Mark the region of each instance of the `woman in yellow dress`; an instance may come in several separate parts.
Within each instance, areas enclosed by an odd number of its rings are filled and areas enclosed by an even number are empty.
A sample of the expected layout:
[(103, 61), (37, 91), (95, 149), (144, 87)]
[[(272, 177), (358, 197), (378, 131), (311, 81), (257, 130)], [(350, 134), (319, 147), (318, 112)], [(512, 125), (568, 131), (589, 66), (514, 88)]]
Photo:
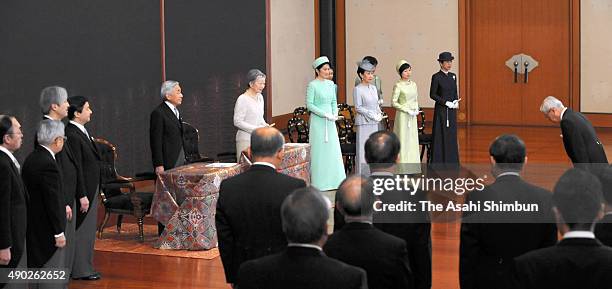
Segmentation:
[(400, 153), (401, 173), (420, 173), (420, 151), (419, 146), (417, 117), (419, 114), (418, 93), (416, 83), (410, 79), (412, 72), (410, 64), (405, 60), (401, 60), (395, 67), (400, 76), (400, 80), (397, 81), (393, 88), (392, 103), (393, 107), (397, 109), (394, 124), (394, 131), (400, 140), (401, 146)]

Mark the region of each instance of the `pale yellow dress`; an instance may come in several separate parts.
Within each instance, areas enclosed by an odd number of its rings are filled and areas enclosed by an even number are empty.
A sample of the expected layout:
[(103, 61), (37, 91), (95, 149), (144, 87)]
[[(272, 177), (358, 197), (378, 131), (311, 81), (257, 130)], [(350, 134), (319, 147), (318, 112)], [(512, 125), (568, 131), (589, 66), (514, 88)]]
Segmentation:
[(418, 100), (418, 95), (417, 86), (415, 82), (411, 80), (398, 80), (393, 88), (392, 101), (393, 108), (396, 108), (396, 112), (394, 124), (394, 131), (401, 143), (400, 158), (402, 173), (420, 173), (420, 152), (418, 136), (418, 129), (417, 116), (413, 116), (408, 113), (410, 111), (416, 111), (419, 109)]

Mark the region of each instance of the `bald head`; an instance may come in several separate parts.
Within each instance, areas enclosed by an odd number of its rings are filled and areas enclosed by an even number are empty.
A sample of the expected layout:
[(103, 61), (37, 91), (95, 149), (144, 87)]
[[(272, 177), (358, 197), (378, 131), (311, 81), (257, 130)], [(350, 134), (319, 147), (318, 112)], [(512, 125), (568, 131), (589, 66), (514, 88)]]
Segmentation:
[(345, 179), (340, 185), (337, 192), (337, 206), (339, 206), (345, 217), (371, 217), (373, 210), (373, 185), (371, 180), (360, 175), (352, 175)]
[(278, 153), (281, 151), (284, 143), (284, 138), (280, 131), (275, 128), (271, 127), (265, 127), (254, 130), (251, 134), (251, 151), (252, 157), (256, 162), (257, 159), (274, 157)]
[(400, 142), (397, 136), (392, 132), (382, 130), (374, 133), (370, 135), (365, 144), (365, 159), (372, 169), (383, 168), (387, 168), (396, 163), (400, 150)]

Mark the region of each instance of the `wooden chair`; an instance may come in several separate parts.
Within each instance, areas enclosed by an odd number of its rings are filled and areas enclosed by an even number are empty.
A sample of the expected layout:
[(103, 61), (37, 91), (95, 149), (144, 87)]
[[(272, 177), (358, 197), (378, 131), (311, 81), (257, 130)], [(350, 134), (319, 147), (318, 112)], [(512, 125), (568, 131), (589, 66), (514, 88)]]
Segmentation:
[(344, 161), (345, 172), (349, 174), (352, 172), (355, 164), (356, 152), (356, 134), (354, 128), (354, 114), (352, 108), (348, 104), (344, 103), (340, 103), (338, 106), (338, 116), (343, 116), (336, 121), (336, 125), (338, 130), (338, 134), (340, 143), (341, 151)]
[(98, 229), (98, 237), (102, 239), (102, 234), (111, 214), (117, 214), (117, 230), (120, 234), (123, 215), (133, 215), (137, 220), (139, 231), (139, 240), (144, 242), (144, 217), (150, 213), (153, 196), (153, 192), (137, 192), (135, 188), (135, 183), (142, 181), (155, 179), (155, 175), (148, 174), (138, 177), (125, 177), (118, 174), (115, 167), (117, 156), (116, 146), (103, 139), (95, 139), (95, 142), (100, 152), (101, 158), (101, 186), (100, 195), (105, 211), (105, 217)]
[(215, 161), (211, 158), (207, 157), (200, 154), (199, 149), (199, 140), (200, 138), (198, 130), (190, 124), (186, 122), (183, 122), (183, 147), (185, 155), (186, 163), (206, 162), (210, 162)]
[(307, 118), (309, 111), (304, 107), (299, 107), (294, 110), (292, 118), (288, 121), (287, 126), (287, 132), (290, 142), (305, 143), (309, 143), (309, 124)]
[(419, 144), (421, 148), (420, 156), (421, 162), (423, 159), (424, 153), (427, 152), (427, 163), (430, 163), (431, 157), (432, 134), (425, 133), (426, 119), (425, 112), (421, 111), (420, 114), (420, 121), (418, 129), (419, 140)]

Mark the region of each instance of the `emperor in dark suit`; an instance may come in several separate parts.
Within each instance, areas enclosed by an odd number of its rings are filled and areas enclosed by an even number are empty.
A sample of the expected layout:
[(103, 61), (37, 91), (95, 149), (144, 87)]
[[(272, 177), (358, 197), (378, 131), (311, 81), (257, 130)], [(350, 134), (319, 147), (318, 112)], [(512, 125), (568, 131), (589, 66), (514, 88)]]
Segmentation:
[(569, 170), (561, 177), (554, 190), (553, 198), (559, 231), (564, 237), (557, 245), (550, 247), (530, 252), (515, 259), (515, 288), (536, 289), (556, 289), (573, 288), (590, 289), (609, 288), (612, 283), (612, 248), (602, 245), (595, 237), (592, 231), (593, 224), (601, 212), (602, 198), (600, 182), (591, 174), (583, 170), (574, 168)]
[(64, 125), (59, 121), (45, 120), (40, 123), (37, 135), (39, 144), (31, 154), (25, 160), (22, 171), (22, 177), (28, 191), (30, 198), (28, 213), (27, 240), (28, 268), (41, 268), (45, 267), (56, 268), (65, 266), (64, 261), (64, 252), (63, 248), (66, 244), (65, 232), (66, 226), (66, 212), (62, 184), (63, 176), (54, 156), (61, 150), (64, 143)]
[(437, 61), (440, 63), (441, 70), (432, 76), (430, 91), (430, 98), (435, 101), (434, 115), (432, 129), (432, 146), (431, 163), (459, 163), (459, 159), (457, 139), (457, 111), (459, 103), (457, 88), (457, 78), (455, 74), (449, 71), (451, 69), (453, 57), (450, 52), (441, 52)]
[(495, 288), (503, 288), (508, 282), (508, 277), (511, 271), (513, 258), (530, 251), (554, 245), (557, 240), (557, 231), (552, 213), (551, 193), (543, 189), (530, 184), (522, 180), (519, 174), (523, 167), (526, 151), (523, 141), (515, 135), (502, 135), (495, 139), (489, 150), (494, 167), (493, 173), (496, 177), (496, 182), (480, 191), (476, 190), (470, 193), (467, 197), (466, 203), (501, 202), (505, 203), (538, 204), (538, 212), (488, 212), (480, 211), (464, 213), (461, 229), (460, 250), (460, 284), (462, 289)]
[(368, 278), (368, 288), (373, 289), (396, 288), (415, 288), (409, 262), (408, 253), (405, 241), (392, 235), (386, 233), (372, 226), (373, 200), (373, 186), (372, 181), (364, 177), (356, 175), (343, 180), (336, 194), (336, 205), (344, 215), (346, 223), (341, 229), (330, 236), (323, 249), (326, 254), (330, 257), (365, 270)]
[[(0, 218), (0, 268), (22, 268), (26, 265), (22, 258), (26, 254), (25, 250), (27, 222), (27, 194), (20, 173), (20, 166), (13, 153), (21, 147), (23, 135), (21, 131), (21, 126), (15, 118), (10, 116), (0, 115), (0, 177)], [(5, 284), (0, 281), (0, 288), (4, 288)]]
[(348, 289), (367, 288), (367, 282), (366, 273), (361, 269), (325, 256), (321, 248), (325, 242), (327, 231), (327, 223), (329, 206), (324, 200), (321, 192), (311, 187), (297, 190), (284, 200), (281, 209), (282, 227), (289, 243), (287, 249), (280, 253), (245, 262), (241, 265), (237, 280), (237, 288), (244, 289), (256, 288), (279, 289), (289, 288), (296, 289)]
[(68, 112), (68, 117), (70, 121), (65, 130), (67, 138), (67, 145), (72, 153), (76, 162), (80, 165), (87, 198), (90, 205), (85, 209), (80, 206), (76, 216), (76, 227), (75, 250), (72, 275), (73, 279), (95, 280), (100, 279), (100, 274), (95, 271), (93, 264), (94, 247), (96, 236), (96, 227), (98, 203), (98, 190), (100, 179), (100, 158), (98, 150), (96, 146), (84, 125), (90, 121), (92, 113), (88, 99), (83, 96), (73, 96), (68, 99), (70, 106)]
[(540, 108), (547, 118), (553, 122), (560, 123), (565, 150), (575, 167), (583, 167), (591, 170), (603, 168), (599, 164), (609, 164), (604, 150), (603, 145), (597, 136), (596, 132), (589, 120), (583, 114), (564, 107), (561, 101), (552, 96), (548, 96), (543, 102)]
[(183, 164), (185, 160), (183, 145), (183, 134), (181, 117), (177, 107), (181, 104), (183, 96), (179, 82), (169, 80), (162, 83), (161, 94), (164, 101), (150, 114), (150, 144), (153, 164), (156, 174)]
[(278, 130), (271, 128), (258, 128), (251, 135), (251, 154), (255, 162), (248, 171), (223, 181), (220, 186), (215, 218), (221, 258), (225, 271), (227, 283), (234, 283), (239, 266), (245, 261), (280, 252), (286, 247), (287, 241), (281, 228), (280, 208), (283, 201), (292, 191), (298, 188), (305, 187), (305, 181), (276, 172), (276, 168), (281, 164), (284, 139)]

